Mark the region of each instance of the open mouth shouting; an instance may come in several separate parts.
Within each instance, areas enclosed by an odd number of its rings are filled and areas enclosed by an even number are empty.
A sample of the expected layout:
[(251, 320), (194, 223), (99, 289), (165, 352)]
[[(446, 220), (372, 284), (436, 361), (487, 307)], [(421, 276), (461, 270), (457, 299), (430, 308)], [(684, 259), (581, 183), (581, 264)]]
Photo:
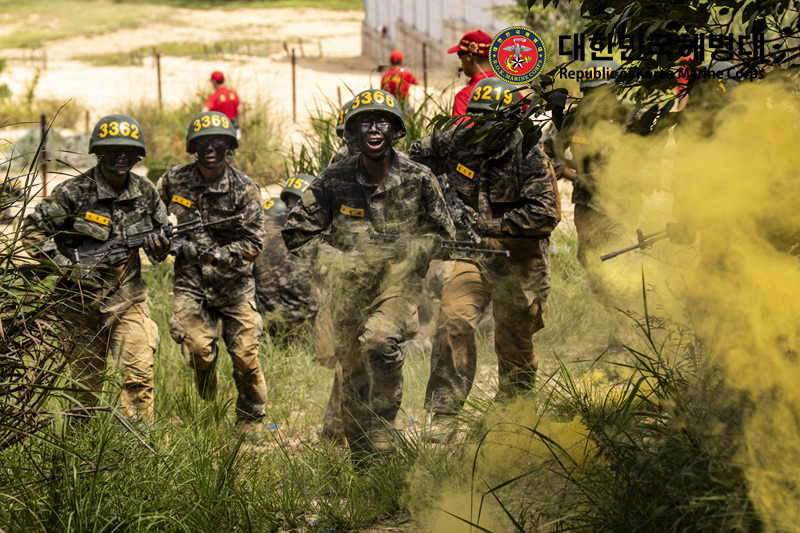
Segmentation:
[(393, 121), (382, 113), (365, 113), (359, 117), (356, 123), (356, 139), (363, 155), (369, 159), (378, 160), (383, 159), (390, 149), (395, 135), (395, 129)]

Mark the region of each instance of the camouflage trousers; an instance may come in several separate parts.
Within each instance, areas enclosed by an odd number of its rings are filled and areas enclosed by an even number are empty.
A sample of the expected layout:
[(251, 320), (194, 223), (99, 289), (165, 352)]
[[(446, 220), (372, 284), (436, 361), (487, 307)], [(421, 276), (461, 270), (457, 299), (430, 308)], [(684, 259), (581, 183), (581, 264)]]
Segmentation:
[(153, 416), (153, 396), (154, 380), (153, 376), (154, 354), (158, 346), (159, 336), (156, 324), (151, 320), (149, 307), (146, 302), (139, 302), (116, 314), (102, 315), (93, 318), (86, 315), (79, 325), (86, 328), (79, 336), (79, 341), (70, 346), (72, 378), (84, 389), (75, 396), (85, 407), (94, 406), (106, 378), (104, 374), (109, 356), (121, 382), (120, 403), (121, 409), (126, 416), (138, 416), (151, 422)]
[(266, 387), (258, 358), (258, 350), (264, 324), (252, 301), (245, 301), (234, 305), (222, 307), (208, 307), (205, 302), (186, 295), (176, 294), (174, 302), (174, 315), (170, 321), (170, 334), (176, 342), (180, 343), (185, 362), (197, 373), (215, 372), (218, 354), (218, 326), (233, 363), (233, 377), (238, 395), (236, 405), (237, 420), (257, 420), (265, 417)]
[(641, 282), (640, 272), (635, 265), (631, 265), (634, 254), (619, 257), (607, 262), (601, 262), (600, 255), (631, 245), (632, 235), (626, 235), (624, 229), (621, 225), (602, 213), (587, 206), (575, 204), (574, 221), (578, 238), (577, 251), (577, 258), (587, 274), (588, 282), (593, 295), (600, 304), (604, 306), (609, 320), (610, 332), (610, 344), (631, 346), (635, 339), (635, 332), (629, 319), (621, 310), (635, 310), (637, 289), (636, 284)]
[(315, 361), (325, 368), (333, 369), (335, 373), (331, 391), (324, 415), (322, 432), (323, 436), (330, 438), (337, 438), (344, 435), (341, 404), (342, 392), (342, 366), (335, 356), (334, 343), (334, 325), (332, 320), (330, 300), (328, 292), (317, 289), (317, 296), (319, 307), (314, 323), (315, 345)]
[(417, 296), (399, 288), (393, 288), (385, 291), (372, 300), (365, 300), (364, 295), (348, 295), (332, 299), (330, 308), (334, 333), (334, 353), (341, 367), (341, 412), (344, 432), (352, 453), (357, 457), (375, 452), (371, 438), (374, 432), (381, 432), (393, 425), (401, 404), (402, 396), (404, 355), (399, 345), (412, 336), (418, 330)]
[(484, 272), (472, 261), (443, 261), (438, 267), (438, 277), (443, 279), (440, 307), (431, 358), (431, 371), (426, 391), (425, 406), (428, 411), (446, 415), (454, 415), (460, 410), (472, 387), (476, 371), (477, 351), (475, 332), (485, 308), (491, 300), (495, 326), (495, 351), (498, 358), (499, 390), (500, 395), (511, 395), (528, 389), (533, 385), (538, 364), (538, 356), (532, 341), (532, 335), (543, 327), (547, 309), (546, 295), (540, 294), (538, 283), (531, 274), (538, 265), (537, 261), (493, 261)]

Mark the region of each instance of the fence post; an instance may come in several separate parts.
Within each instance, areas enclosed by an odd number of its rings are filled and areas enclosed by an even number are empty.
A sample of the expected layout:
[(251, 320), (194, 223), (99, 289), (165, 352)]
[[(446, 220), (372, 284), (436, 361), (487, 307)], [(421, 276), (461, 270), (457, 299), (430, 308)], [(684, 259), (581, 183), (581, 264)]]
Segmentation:
[(422, 57), (423, 75), (423, 79), (424, 91), (427, 96), (428, 83), (427, 70), (427, 43), (423, 42), (422, 45)]
[(162, 109), (162, 84), (161, 75), (160, 58), (160, 54), (156, 52), (155, 56), (157, 72), (158, 96), (158, 103), (159, 109)]
[(46, 116), (42, 113), (40, 116), (40, 137), (41, 141), (40, 162), (40, 172), (42, 179), (42, 194), (45, 199), (47, 196), (47, 162), (46, 164), (47, 156), (46, 143), (47, 125)]
[(296, 49), (292, 48), (291, 53), (291, 61), (292, 83), (292, 110), (293, 122), (297, 123), (296, 108), (296, 59), (295, 50)]

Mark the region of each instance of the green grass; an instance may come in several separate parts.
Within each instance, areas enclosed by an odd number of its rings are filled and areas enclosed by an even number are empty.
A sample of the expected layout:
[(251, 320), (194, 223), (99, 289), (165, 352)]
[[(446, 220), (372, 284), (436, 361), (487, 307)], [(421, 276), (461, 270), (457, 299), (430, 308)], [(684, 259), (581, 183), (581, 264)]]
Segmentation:
[[(173, 43), (162, 43), (156, 47), (159, 53), (166, 56), (186, 57), (198, 60), (222, 57), (229, 59), (254, 56), (255, 57), (266, 57), (282, 49), (280, 43), (254, 39), (239, 39), (200, 44), (195, 42)], [(150, 57), (154, 47), (142, 47), (130, 52), (122, 53), (112, 53), (78, 56), (74, 59), (86, 62), (93, 66), (127, 66), (142, 65), (145, 59)]]
[(162, 21), (169, 16), (170, 11), (167, 7), (152, 5), (123, 5), (101, 2), (70, 0), (32, 0), (24, 2), (9, 0), (0, 0), (0, 21), (5, 25), (16, 25), (16, 29), (0, 38), (0, 46), (4, 48), (40, 48), (44, 42), (84, 35), (101, 35), (123, 29), (137, 28), (151, 22)]

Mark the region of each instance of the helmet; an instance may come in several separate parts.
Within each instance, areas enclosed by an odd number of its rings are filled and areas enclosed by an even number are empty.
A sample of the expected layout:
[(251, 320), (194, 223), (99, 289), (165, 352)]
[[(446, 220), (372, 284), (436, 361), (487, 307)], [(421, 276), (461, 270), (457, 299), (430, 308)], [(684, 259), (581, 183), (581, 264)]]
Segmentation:
[(145, 145), (140, 125), (135, 119), (127, 115), (117, 114), (112, 114), (104, 117), (99, 120), (95, 126), (90, 138), (88, 154), (96, 153), (96, 148), (103, 146), (131, 146), (139, 149), (141, 157), (145, 155)]
[(195, 140), (205, 136), (214, 135), (223, 135), (229, 137), (232, 143), (232, 149), (238, 148), (238, 141), (236, 137), (236, 130), (229, 118), (222, 113), (214, 111), (207, 111), (196, 115), (190, 123), (186, 138), (186, 152), (193, 153), (196, 151), (193, 146)]
[(361, 92), (353, 98), (352, 103), (345, 117), (345, 126), (346, 134), (350, 129), (350, 124), (354, 124), (354, 118), (366, 112), (379, 112), (388, 115), (398, 123), (397, 132), (395, 136), (395, 141), (405, 136), (406, 131), (403, 112), (398, 101), (392, 94), (380, 89), (369, 89)]
[(286, 212), (287, 208), (286, 204), (278, 197), (272, 197), (263, 201), (264, 214), (269, 215), (274, 215)]
[(620, 64), (614, 60), (593, 60), (586, 63), (583, 68), (579, 86), (581, 91), (607, 84), (613, 83), (613, 73), (620, 68)]
[(336, 128), (336, 135), (340, 138), (344, 138), (345, 128), (345, 119), (353, 102), (352, 98), (350, 101), (349, 101), (340, 108), (340, 112), (338, 116)]
[[(732, 88), (738, 85), (740, 79), (739, 75), (739, 71), (730, 61), (718, 61), (702, 65), (701, 68), (712, 74), (714, 79), (718, 80), (723, 89)], [(710, 75), (708, 79), (712, 79)]]
[(297, 174), (289, 178), (286, 183), (280, 194), (280, 199), (285, 203), (287, 200), (289, 195), (293, 195), (300, 197), (308, 188), (315, 179), (315, 177), (308, 174), (304, 174)]
[(474, 113), (491, 112), (501, 107), (517, 104), (521, 101), (519, 87), (511, 84), (495, 77), (490, 77), (480, 80), (471, 93), (466, 110), (468, 114)]

